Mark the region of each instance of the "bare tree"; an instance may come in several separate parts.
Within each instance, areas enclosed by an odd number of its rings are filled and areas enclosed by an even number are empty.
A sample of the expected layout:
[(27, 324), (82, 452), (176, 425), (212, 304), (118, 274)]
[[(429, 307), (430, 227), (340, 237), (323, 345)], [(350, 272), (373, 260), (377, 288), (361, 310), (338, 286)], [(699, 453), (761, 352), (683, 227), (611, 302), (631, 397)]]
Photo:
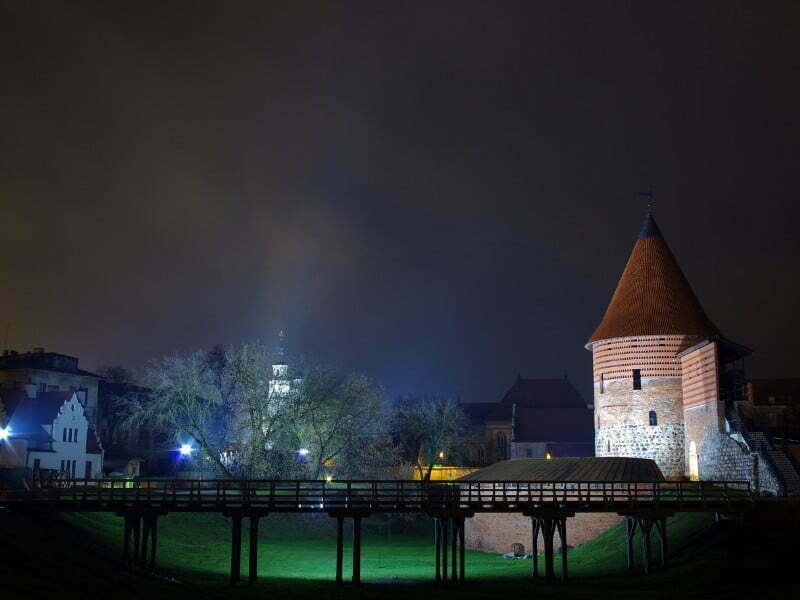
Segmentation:
[(151, 393), (145, 395), (127, 395), (118, 399), (118, 409), (123, 416), (120, 425), (129, 431), (148, 426), (174, 432), (176, 442), (196, 444), (203, 455), (223, 474), (233, 478), (233, 474), (221, 459), (231, 415), (230, 408), (222, 403), (218, 389), (214, 384), (212, 372), (208, 369), (206, 352), (199, 351), (183, 356), (177, 355), (151, 361), (144, 374), (144, 381)]
[(355, 374), (345, 374), (328, 368), (316, 367), (306, 372), (299, 390), (299, 407), (294, 426), (298, 443), (307, 454), (308, 472), (312, 479), (319, 479), (325, 465), (336, 464), (340, 471), (345, 471), (342, 461), (348, 451), (357, 443), (373, 442), (377, 440), (375, 432), (384, 410), (382, 394), (366, 376)]
[(395, 415), (394, 434), (404, 458), (416, 466), (422, 480), (429, 480), (435, 463), (441, 461), (444, 457), (453, 458), (457, 456), (460, 441), (466, 433), (468, 420), (456, 401), (452, 399), (435, 397), (412, 397), (403, 399), (399, 402)]

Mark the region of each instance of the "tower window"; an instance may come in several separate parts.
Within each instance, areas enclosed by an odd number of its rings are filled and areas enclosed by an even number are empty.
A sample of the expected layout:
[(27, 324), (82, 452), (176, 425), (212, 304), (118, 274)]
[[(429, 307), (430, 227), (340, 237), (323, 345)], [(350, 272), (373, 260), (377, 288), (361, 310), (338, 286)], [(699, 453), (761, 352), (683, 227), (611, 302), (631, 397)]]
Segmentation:
[(657, 416), (656, 411), (650, 411), (649, 414), (649, 425), (651, 426), (655, 426), (658, 424), (657, 421)]
[(604, 375), (602, 372), (600, 375), (600, 385), (599, 383), (600, 390), (600, 394), (604, 394)]
[(632, 371), (633, 381), (633, 390), (641, 390), (641, 369), (635, 369)]

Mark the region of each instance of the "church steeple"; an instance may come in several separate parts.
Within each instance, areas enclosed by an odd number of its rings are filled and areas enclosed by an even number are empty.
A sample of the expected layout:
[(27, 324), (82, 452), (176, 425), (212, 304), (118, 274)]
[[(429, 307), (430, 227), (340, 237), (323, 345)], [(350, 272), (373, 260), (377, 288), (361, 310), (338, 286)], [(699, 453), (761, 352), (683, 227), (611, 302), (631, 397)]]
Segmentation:
[(587, 348), (598, 340), (645, 335), (667, 335), (672, 334), (704, 336), (716, 335), (720, 332), (707, 316), (667, 244), (652, 214), (649, 210), (646, 215), (630, 257), (602, 320), (588, 341)]
[(275, 349), (274, 362), (275, 365), (286, 365), (285, 337), (285, 333), (284, 330), (279, 330), (278, 337)]

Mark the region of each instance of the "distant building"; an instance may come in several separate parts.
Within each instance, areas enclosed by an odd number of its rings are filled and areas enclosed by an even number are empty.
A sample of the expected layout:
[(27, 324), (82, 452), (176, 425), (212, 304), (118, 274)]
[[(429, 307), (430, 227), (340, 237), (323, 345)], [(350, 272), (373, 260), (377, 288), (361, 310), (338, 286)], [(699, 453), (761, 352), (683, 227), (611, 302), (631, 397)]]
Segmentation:
[(283, 398), (288, 397), (297, 390), (302, 382), (302, 378), (295, 373), (291, 371), (287, 362), (285, 344), (285, 334), (282, 329), (279, 334), (272, 366), (272, 377), (269, 381), (269, 391), (270, 397), (277, 398)]
[(0, 441), (0, 467), (8, 469), (26, 468), (34, 478), (56, 476), (78, 478), (94, 478), (102, 476), (103, 462), (103, 450), (95, 431), (85, 414), (84, 406), (75, 391), (37, 391), (35, 396), (29, 396), (23, 389), (4, 389), (0, 393), (5, 422), (0, 424), (6, 432), (4, 440)]
[(0, 358), (0, 389), (24, 389), (30, 396), (40, 392), (57, 391), (74, 391), (83, 405), (88, 419), (93, 423), (97, 423), (98, 391), (99, 376), (91, 372), (79, 369), (78, 358), (54, 352), (45, 352), (44, 348), (35, 348), (31, 352), (19, 353), (12, 350), (5, 350)]
[(751, 379), (747, 381), (744, 401), (738, 402), (738, 407), (749, 428), (753, 430), (765, 430), (776, 436), (786, 439), (800, 440), (800, 378), (785, 378), (783, 379)]
[(564, 457), (584, 457), (593, 455), (593, 426), (592, 411), (568, 379), (531, 379), (519, 377), (499, 402), (477, 403), (461, 403), (461, 407), (472, 423), (473, 433), (468, 450), (468, 463), (472, 465), (484, 465), (511, 458), (544, 458), (548, 455)]

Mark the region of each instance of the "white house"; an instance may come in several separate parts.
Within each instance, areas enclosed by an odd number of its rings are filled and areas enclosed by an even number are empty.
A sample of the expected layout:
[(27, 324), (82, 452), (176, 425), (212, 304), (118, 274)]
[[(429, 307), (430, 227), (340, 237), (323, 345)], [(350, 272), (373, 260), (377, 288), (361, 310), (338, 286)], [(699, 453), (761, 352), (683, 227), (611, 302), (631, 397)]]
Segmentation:
[(0, 395), (5, 414), (5, 423), (0, 424), (3, 434), (0, 440), (0, 467), (32, 469), (34, 476), (56, 475), (75, 478), (96, 478), (102, 474), (103, 451), (96, 434), (88, 421), (84, 406), (75, 391), (40, 392), (32, 398), (23, 390), (4, 390)]

